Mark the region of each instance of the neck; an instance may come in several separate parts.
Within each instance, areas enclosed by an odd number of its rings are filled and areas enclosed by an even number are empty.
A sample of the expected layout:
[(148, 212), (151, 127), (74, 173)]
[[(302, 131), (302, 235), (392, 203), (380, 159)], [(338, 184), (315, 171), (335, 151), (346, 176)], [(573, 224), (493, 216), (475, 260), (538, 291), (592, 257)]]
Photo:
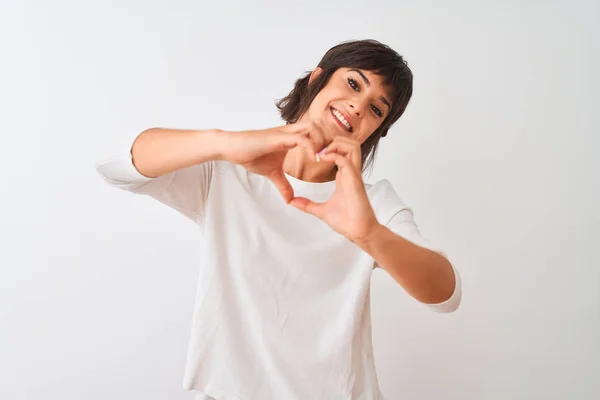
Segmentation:
[(288, 151), (283, 163), (283, 171), (288, 174), (300, 180), (310, 182), (319, 183), (331, 181), (335, 179), (335, 163), (321, 161), (317, 163), (315, 159), (309, 159), (307, 152), (303, 147), (296, 147)]

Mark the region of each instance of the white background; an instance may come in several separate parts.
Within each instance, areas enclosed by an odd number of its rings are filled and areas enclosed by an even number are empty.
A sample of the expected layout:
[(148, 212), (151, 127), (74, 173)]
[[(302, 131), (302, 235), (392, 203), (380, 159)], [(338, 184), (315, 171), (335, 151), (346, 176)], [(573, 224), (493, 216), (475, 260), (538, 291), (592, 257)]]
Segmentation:
[(316, 65), (327, 49), (346, 39), (376, 38), (404, 54), (415, 75), (414, 95), (406, 113), (384, 139), (373, 174), (366, 180), (389, 179), (405, 202), (413, 208), (423, 234), (446, 252), (462, 273), (464, 291), (463, 305), (455, 314), (437, 315), (416, 304), (385, 272), (375, 272), (372, 287), (373, 338), (381, 387), (387, 399), (600, 399), (599, 193), (600, 151), (598, 18), (600, 7), (592, 1), (337, 1), (315, 2), (112, 1), (2, 1), (0, 5), (0, 100), (2, 185), (0, 275), (0, 398), (8, 400), (192, 399), (181, 387), (199, 260), (196, 229), (187, 219), (152, 199), (108, 188), (95, 171), (95, 162), (128, 151), (129, 139), (149, 127), (245, 129), (268, 128), (282, 123), (272, 102), (289, 92), (296, 78)]

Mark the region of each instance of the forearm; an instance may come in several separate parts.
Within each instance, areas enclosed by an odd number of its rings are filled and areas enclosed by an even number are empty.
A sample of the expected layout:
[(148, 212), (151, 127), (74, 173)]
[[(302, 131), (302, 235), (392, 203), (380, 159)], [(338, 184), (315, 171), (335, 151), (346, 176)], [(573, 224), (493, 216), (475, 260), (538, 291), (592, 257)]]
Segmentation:
[(412, 296), (423, 303), (432, 304), (439, 303), (447, 300), (451, 297), (455, 287), (455, 276), (450, 262), (443, 256), (433, 251), (416, 245), (393, 232), (384, 225), (378, 224), (370, 231), (369, 236), (356, 243), (373, 257), (380, 267), (387, 271), (394, 280), (398, 283)]
[(142, 175), (153, 178), (169, 173), (173, 171), (212, 160), (222, 159), (225, 137), (224, 132), (217, 130), (192, 130), (152, 128), (141, 133), (134, 142), (131, 149), (134, 164), (136, 168)]

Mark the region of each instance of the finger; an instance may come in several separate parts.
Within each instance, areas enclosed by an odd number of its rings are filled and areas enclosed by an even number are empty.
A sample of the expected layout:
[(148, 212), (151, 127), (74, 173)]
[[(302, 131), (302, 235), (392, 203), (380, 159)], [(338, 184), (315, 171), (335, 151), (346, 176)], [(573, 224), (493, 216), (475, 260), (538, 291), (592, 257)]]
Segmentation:
[(293, 206), (302, 211), (313, 215), (317, 217), (322, 219), (324, 212), (323, 210), (325, 203), (317, 203), (309, 199), (302, 197), (295, 197), (289, 204), (293, 205)]
[(312, 141), (308, 136), (308, 132), (303, 133), (286, 133), (283, 138), (283, 142), (288, 150), (293, 148), (299, 145), (305, 148), (309, 157), (318, 161), (317, 153), (317, 149), (315, 145)]
[(359, 149), (360, 149), (361, 143), (357, 140), (353, 138), (345, 136), (340, 135), (336, 135), (333, 140), (334, 142), (338, 142), (347, 143)]
[(294, 192), (292, 187), (282, 171), (279, 171), (267, 177), (276, 187), (281, 194), (287, 205), (294, 197)]
[(304, 122), (298, 122), (285, 125), (285, 126), (281, 127), (281, 131), (285, 132), (286, 133), (295, 133), (308, 132), (310, 124), (306, 121), (302, 121)]
[(361, 150), (361, 143), (355, 139), (339, 135), (334, 138), (333, 143), (340, 143), (344, 146), (348, 146), (354, 149), (360, 156)]
[(339, 168), (341, 170), (345, 168), (356, 168), (355, 164), (349, 160), (349, 158), (343, 155), (332, 152), (328, 152), (321, 156), (320, 156), (322, 160), (327, 161), (333, 161)]
[(353, 163), (356, 168), (360, 169), (361, 165), (360, 147), (356, 147), (355, 143), (351, 143), (338, 140), (334, 140), (323, 152), (320, 156), (330, 153), (335, 153), (343, 156), (349, 159)]
[(308, 121), (299, 122), (294, 124), (290, 124), (284, 128), (284, 132), (289, 133), (299, 133), (303, 134), (308, 133), (308, 136), (314, 144), (317, 151), (321, 150), (328, 144), (327, 137), (326, 133), (322, 124), (317, 121), (310, 120)]
[(328, 146), (324, 149), (324, 153), (336, 153), (347, 156), (351, 155), (355, 150), (352, 146), (347, 143), (339, 142), (341, 141), (334, 141)]
[(327, 136), (321, 124), (317, 122), (313, 121), (312, 122), (309, 127), (309, 136), (315, 145), (317, 151), (321, 151), (328, 144), (329, 144), (327, 140)]
[(321, 150), (323, 149), (331, 143), (332, 143), (332, 139), (327, 139), (332, 137), (325, 124), (320, 120), (318, 120), (313, 122), (314, 127), (312, 128), (311, 133), (314, 132), (318, 135), (318, 149)]

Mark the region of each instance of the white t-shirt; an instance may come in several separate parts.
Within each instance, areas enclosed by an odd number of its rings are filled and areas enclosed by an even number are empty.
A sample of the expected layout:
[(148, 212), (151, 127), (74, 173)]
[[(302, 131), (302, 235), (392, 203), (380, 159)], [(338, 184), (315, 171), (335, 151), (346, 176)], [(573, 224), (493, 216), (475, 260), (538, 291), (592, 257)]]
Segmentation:
[[(332, 229), (323, 221), (286, 204), (274, 185), (264, 177), (249, 172), (241, 166), (222, 161), (212, 161), (175, 171), (157, 178), (149, 178), (140, 174), (132, 163), (131, 153), (97, 164), (97, 170), (111, 186), (138, 194), (148, 195), (178, 211), (198, 225), (200, 231), (201, 263), (184, 379), (184, 389), (199, 391), (198, 399), (213, 398), (220, 400), (371, 400), (383, 398), (379, 389), (373, 358), (370, 312), (370, 277), (375, 264), (371, 256)], [(365, 184), (368, 196), (379, 222), (414, 243), (445, 255), (422, 236), (414, 220), (412, 211), (403, 203), (386, 179), (373, 184)], [(336, 182), (311, 183), (286, 175), (296, 194), (322, 203), (332, 195)], [(457, 308), (461, 297), (460, 277), (455, 269), (456, 286), (453, 296), (447, 302), (426, 306), (435, 311), (450, 312)]]

